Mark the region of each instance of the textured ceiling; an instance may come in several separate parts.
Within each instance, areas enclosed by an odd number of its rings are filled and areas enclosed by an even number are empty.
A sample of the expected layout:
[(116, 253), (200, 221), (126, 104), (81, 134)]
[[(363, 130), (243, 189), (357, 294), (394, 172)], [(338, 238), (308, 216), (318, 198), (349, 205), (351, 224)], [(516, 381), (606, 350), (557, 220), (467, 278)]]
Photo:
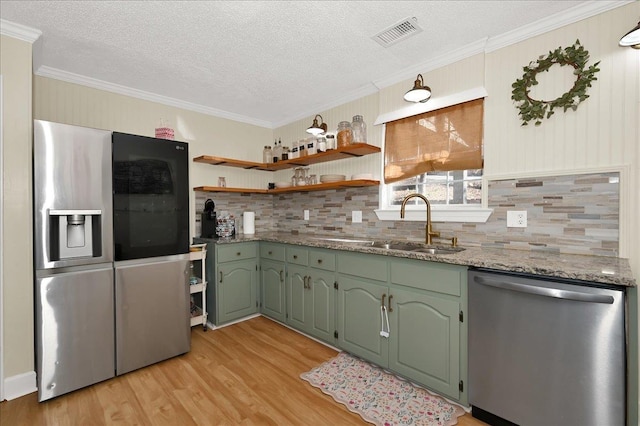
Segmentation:
[[(419, 66), (471, 43), (503, 34), (590, 2), (577, 1), (219, 1), (10, 1), (0, 0), (0, 18), (42, 31), (42, 65), (55, 69), (179, 100), (237, 116), (272, 128), (312, 114), (339, 101), (350, 100), (375, 91), (377, 82), (394, 78), (398, 81), (413, 79)], [(371, 39), (376, 33), (408, 17), (416, 17), (423, 32), (385, 49)]]

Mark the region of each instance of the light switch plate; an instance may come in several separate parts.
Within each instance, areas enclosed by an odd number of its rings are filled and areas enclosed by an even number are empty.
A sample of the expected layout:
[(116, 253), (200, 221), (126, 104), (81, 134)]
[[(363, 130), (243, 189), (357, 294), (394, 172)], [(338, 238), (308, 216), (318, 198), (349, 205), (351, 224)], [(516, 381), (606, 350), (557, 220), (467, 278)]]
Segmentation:
[(527, 210), (523, 211), (507, 211), (507, 227), (519, 227), (523, 228), (527, 227)]
[(307, 221), (310, 219), (310, 214), (309, 210), (304, 210), (303, 213), (304, 220)]
[(352, 222), (355, 223), (361, 223), (362, 221), (362, 211), (352, 211)]

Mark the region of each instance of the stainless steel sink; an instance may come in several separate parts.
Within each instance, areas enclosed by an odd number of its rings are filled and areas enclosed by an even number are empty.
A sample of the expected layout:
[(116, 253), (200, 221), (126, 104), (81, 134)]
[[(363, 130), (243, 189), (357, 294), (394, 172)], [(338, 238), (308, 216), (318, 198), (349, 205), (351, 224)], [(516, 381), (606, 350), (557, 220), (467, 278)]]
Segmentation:
[(465, 248), (456, 247), (430, 246), (418, 243), (383, 241), (374, 241), (371, 245), (371, 247), (384, 249), (417, 252), (432, 254), (454, 254), (463, 251)]
[(368, 245), (372, 244), (375, 241), (369, 240), (352, 239), (342, 238), (336, 238), (316, 237), (312, 237), (312, 240), (313, 239), (332, 242), (337, 242), (345, 244), (349, 244)]
[(427, 245), (415, 242), (388, 241), (378, 240), (366, 240), (342, 238), (310, 237), (313, 239), (344, 244), (351, 244), (365, 247), (380, 248), (378, 249), (405, 251), (439, 255), (450, 254), (454, 254), (465, 250), (464, 248), (447, 246), (437, 246)]

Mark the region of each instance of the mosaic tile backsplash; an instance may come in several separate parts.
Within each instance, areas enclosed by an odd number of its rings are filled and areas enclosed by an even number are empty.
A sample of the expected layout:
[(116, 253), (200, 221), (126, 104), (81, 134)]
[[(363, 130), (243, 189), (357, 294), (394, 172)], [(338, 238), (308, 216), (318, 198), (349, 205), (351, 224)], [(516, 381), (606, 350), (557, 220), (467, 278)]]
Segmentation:
[[(460, 246), (482, 246), (618, 257), (619, 243), (619, 177), (617, 173), (599, 173), (584, 175), (575, 175), (490, 181), (488, 191), (488, 207), (494, 210), (486, 223), (434, 223), (432, 227), (444, 237), (457, 236)], [(228, 211), (236, 216), (241, 227), (241, 212), (254, 211), (256, 215), (256, 231), (275, 231), (305, 234), (321, 234), (349, 238), (370, 238), (404, 240), (420, 242), (424, 240), (424, 222), (379, 221), (374, 211), (378, 206), (378, 187), (367, 187), (311, 192), (290, 193), (277, 195), (196, 192), (196, 210), (202, 211), (206, 198), (212, 198), (216, 204), (216, 211)], [(527, 210), (527, 228), (506, 228), (506, 210)], [(362, 210), (363, 216), (362, 223), (350, 223), (352, 210)], [(304, 209), (310, 210), (310, 221), (303, 220)], [(196, 221), (196, 235), (200, 235), (199, 216)]]

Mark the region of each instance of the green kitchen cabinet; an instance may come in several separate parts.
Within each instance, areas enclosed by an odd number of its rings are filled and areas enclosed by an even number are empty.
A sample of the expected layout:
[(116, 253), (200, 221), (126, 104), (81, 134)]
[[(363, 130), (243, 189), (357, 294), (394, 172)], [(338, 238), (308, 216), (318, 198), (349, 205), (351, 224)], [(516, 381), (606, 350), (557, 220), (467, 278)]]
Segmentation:
[(388, 286), (372, 282), (365, 279), (339, 275), (338, 280), (338, 293), (337, 314), (338, 335), (337, 344), (342, 349), (384, 367), (388, 366), (388, 340), (379, 335), (382, 328), (381, 311), (382, 297), (390, 292)]
[(216, 298), (216, 326), (254, 314), (258, 312), (258, 306), (257, 243), (245, 243), (223, 244), (216, 245), (216, 272), (215, 276)]
[(335, 319), (335, 275), (333, 271), (335, 263), (335, 254), (327, 250), (315, 250), (297, 246), (292, 246), (286, 248), (287, 268), (286, 290), (287, 310), (287, 324), (314, 337), (330, 343), (334, 343)]
[(466, 380), (466, 325), (463, 320), (466, 309), (466, 267), (415, 260), (354, 253), (345, 253), (338, 256), (338, 288), (337, 343), (339, 347), (462, 403), (467, 404), (466, 390), (464, 384)]
[(282, 262), (277, 262), (261, 259), (260, 264), (260, 274), (261, 278), (260, 285), (262, 295), (261, 300), (261, 313), (280, 322), (285, 322), (286, 309), (285, 300), (285, 264)]
[(388, 368), (404, 376), (412, 379), (432, 389), (455, 399), (459, 399), (460, 365), (460, 327), (459, 318), (460, 306), (459, 302), (405, 290), (394, 289), (391, 293), (390, 331)]
[(285, 250), (284, 245), (268, 243), (260, 243), (260, 281), (261, 301), (260, 306), (262, 314), (276, 320), (284, 323), (286, 319), (285, 275), (286, 271), (285, 256)]

